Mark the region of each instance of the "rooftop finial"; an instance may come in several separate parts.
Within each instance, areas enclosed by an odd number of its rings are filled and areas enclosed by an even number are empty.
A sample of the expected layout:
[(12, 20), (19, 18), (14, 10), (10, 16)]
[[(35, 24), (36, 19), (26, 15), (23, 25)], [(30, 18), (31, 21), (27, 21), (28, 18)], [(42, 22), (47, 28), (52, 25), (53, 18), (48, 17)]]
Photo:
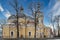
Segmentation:
[(40, 1), (38, 0), (37, 6), (38, 10), (39, 12), (40, 10)]
[(23, 8), (21, 4), (20, 10), (23, 10)]

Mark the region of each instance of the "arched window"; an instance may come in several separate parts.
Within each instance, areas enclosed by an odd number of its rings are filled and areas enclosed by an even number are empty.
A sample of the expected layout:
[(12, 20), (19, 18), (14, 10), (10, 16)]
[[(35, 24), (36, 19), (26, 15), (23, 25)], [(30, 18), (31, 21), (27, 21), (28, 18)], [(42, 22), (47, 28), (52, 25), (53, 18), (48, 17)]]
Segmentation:
[(12, 30), (10, 34), (11, 36), (12, 38), (13, 36), (13, 32)]
[(31, 36), (31, 32), (29, 32), (29, 36)]

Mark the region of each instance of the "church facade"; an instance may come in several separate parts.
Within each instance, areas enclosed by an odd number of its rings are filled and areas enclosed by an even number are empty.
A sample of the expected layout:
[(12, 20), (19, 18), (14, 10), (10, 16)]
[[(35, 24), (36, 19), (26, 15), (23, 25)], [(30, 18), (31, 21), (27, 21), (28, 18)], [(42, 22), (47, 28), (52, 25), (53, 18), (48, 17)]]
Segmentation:
[[(35, 23), (34, 18), (33, 18), (29, 16), (27, 16), (22, 13), (23, 10), (21, 8), (21, 13), (23, 14), (18, 15), (19, 19), (18, 17), (18, 21), (19, 33), (19, 38), (34, 38), (35, 36)], [(3, 38), (17, 38), (17, 29), (16, 22), (17, 18), (16, 20), (16, 15), (11, 15), (8, 19), (8, 23), (4, 25), (3, 26), (3, 31), (2, 29), (3, 35), (2, 33)], [(43, 23), (43, 21), (44, 17), (42, 12), (38, 11), (37, 13), (40, 15), (36, 15), (40, 18), (36, 19), (39, 21), (37, 21), (36, 30), (36, 38), (49, 38), (51, 34), (51, 28), (50, 27), (46, 27)]]

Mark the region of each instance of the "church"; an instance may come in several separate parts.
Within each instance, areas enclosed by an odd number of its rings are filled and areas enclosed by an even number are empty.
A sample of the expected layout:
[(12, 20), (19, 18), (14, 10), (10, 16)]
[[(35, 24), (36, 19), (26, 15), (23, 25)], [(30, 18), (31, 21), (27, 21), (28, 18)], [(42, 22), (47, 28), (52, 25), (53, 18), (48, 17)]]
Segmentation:
[[(18, 28), (19, 32), (18, 31), (19, 34), (19, 38), (34, 38), (35, 36), (35, 22), (33, 17), (28, 16), (23, 13), (24, 10), (22, 6), (20, 9), (20, 15), (18, 15), (18, 24), (19, 30)], [(7, 24), (4, 24), (3, 26), (2, 33), (2, 37), (5, 38), (17, 38), (17, 26), (16, 21), (17, 21), (16, 17), (17, 19), (16, 15), (11, 15), (8, 19), (8, 20)], [(44, 16), (42, 12), (38, 11), (37, 13), (40, 15), (37, 15), (38, 20), (37, 18), (38, 22), (37, 20), (36, 31), (36, 38), (50, 38), (50, 37), (52, 30), (50, 27), (46, 27), (43, 22), (44, 18)]]

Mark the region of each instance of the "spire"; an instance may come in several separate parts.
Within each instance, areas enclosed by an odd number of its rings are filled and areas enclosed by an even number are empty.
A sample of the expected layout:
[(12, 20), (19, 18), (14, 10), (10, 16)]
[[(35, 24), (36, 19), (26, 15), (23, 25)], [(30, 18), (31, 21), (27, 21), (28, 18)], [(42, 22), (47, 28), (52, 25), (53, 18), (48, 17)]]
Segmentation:
[(37, 11), (40, 11), (40, 1), (38, 0), (37, 7)]
[(20, 14), (24, 12), (23, 9), (24, 11), (22, 4), (20, 7)]
[(20, 12), (19, 17), (25, 17), (26, 15), (24, 13), (24, 9), (22, 5), (20, 7)]
[(24, 10), (21, 4), (20, 11)]

